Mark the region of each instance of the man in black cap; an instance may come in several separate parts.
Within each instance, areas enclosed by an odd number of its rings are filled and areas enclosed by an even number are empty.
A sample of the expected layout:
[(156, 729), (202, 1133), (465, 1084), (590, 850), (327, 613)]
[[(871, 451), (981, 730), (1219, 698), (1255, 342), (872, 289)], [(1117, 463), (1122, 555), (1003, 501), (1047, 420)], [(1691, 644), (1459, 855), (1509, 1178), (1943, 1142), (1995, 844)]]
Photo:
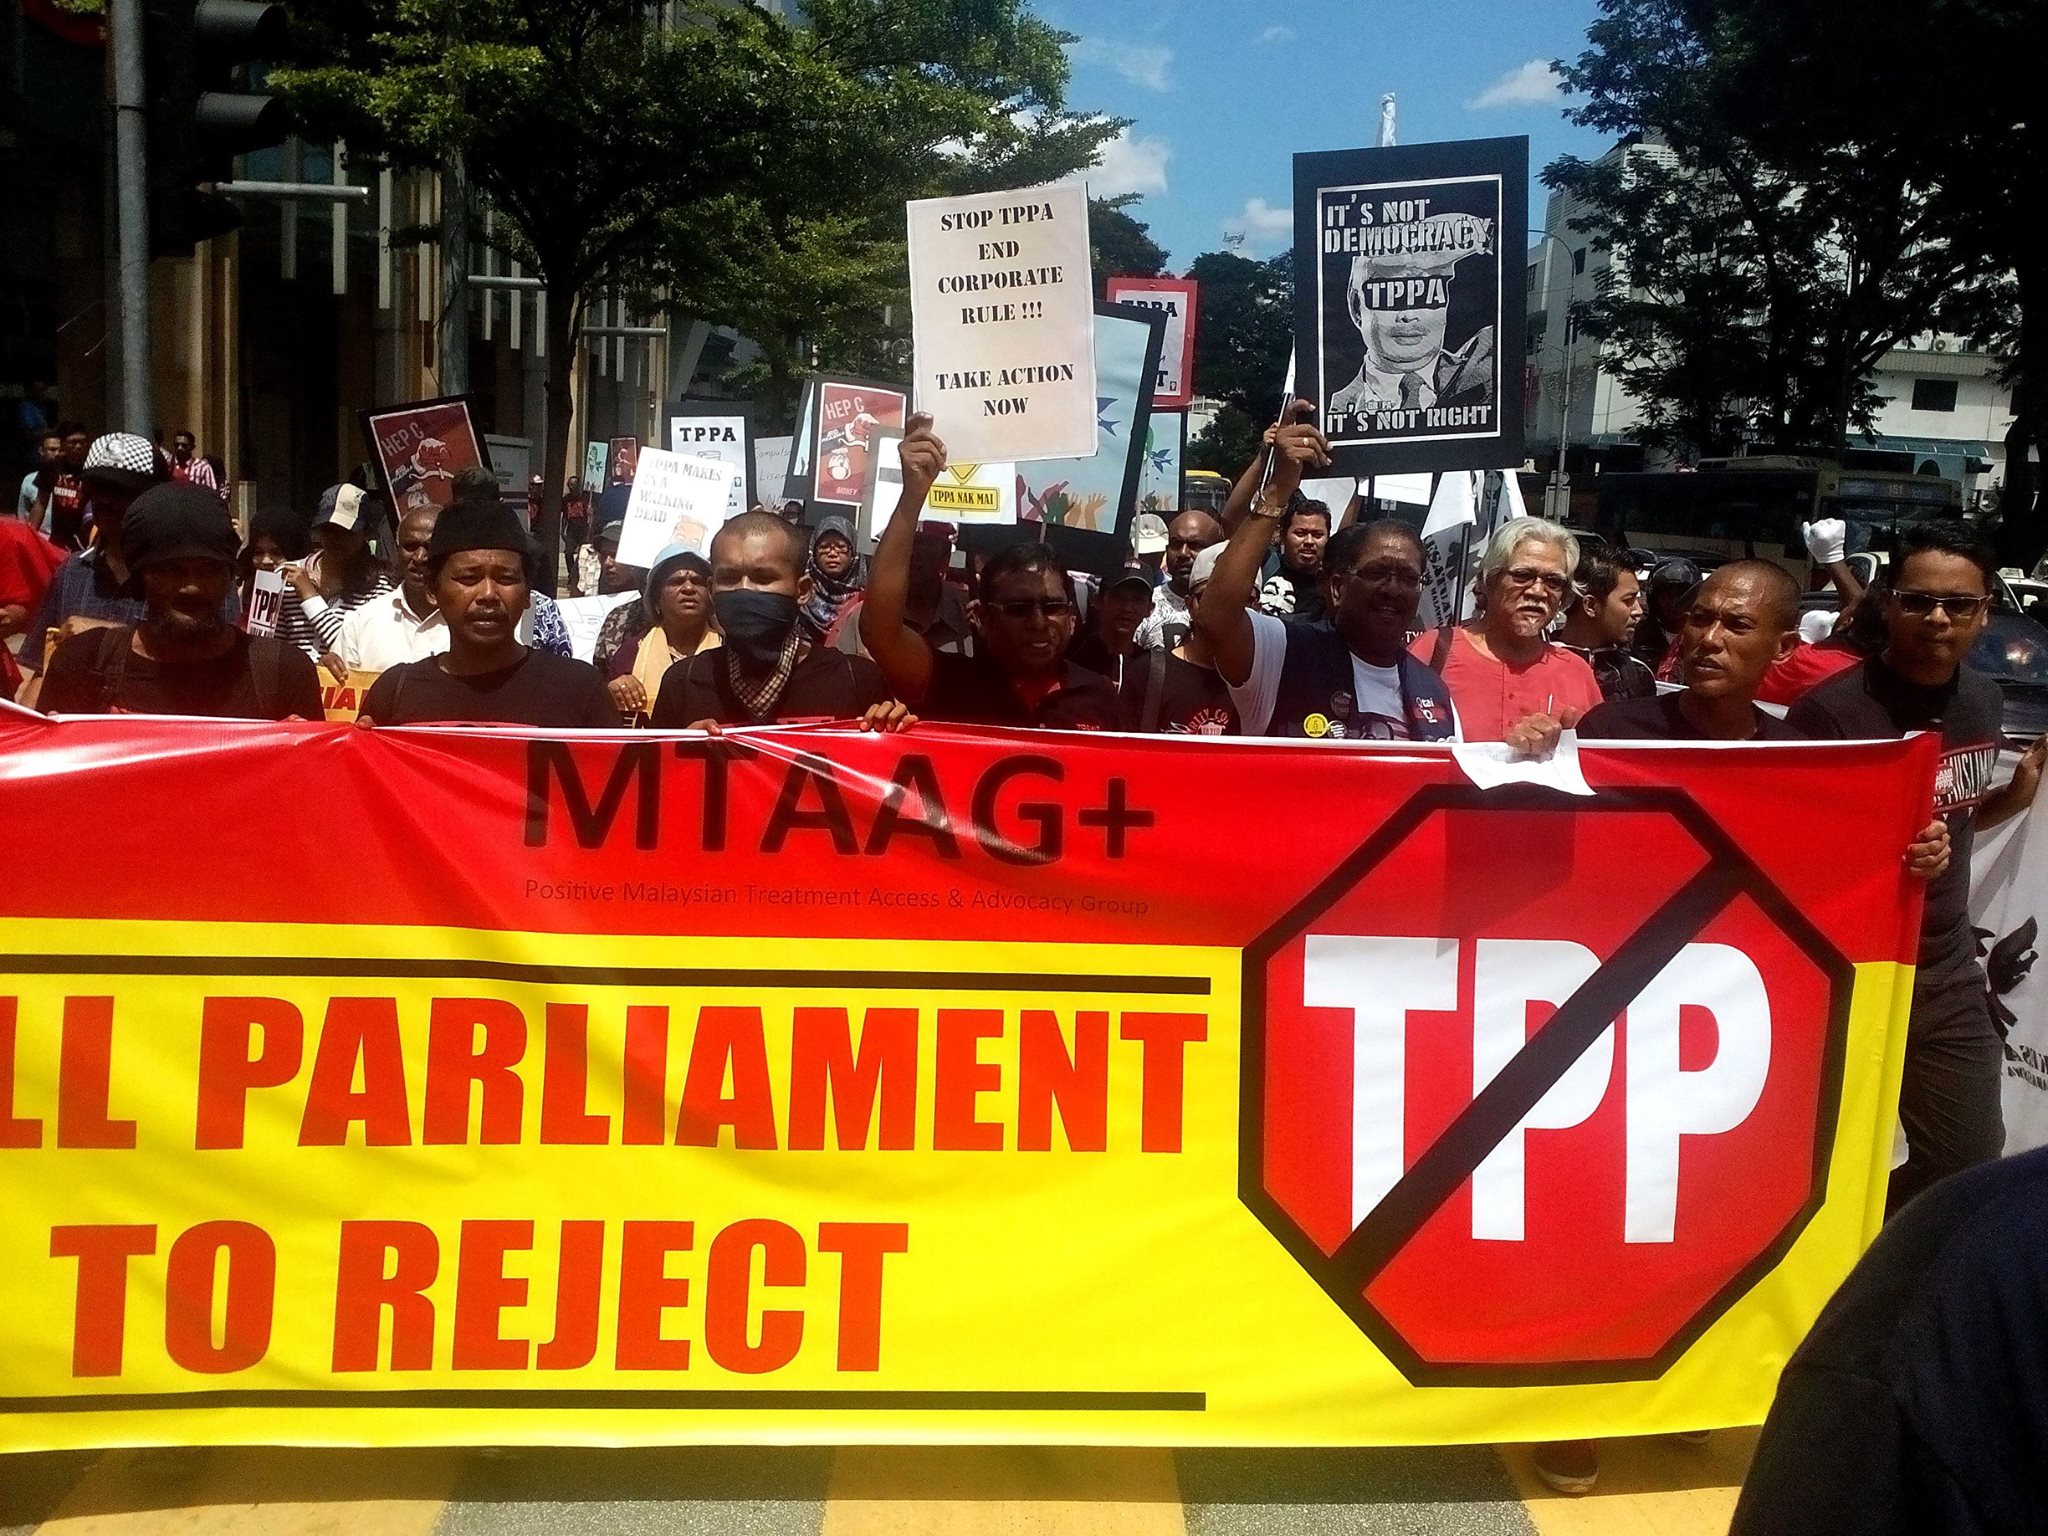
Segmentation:
[(51, 714), (132, 713), (258, 719), (323, 718), (321, 687), (315, 666), (295, 648), (275, 639), (251, 638), (229, 621), (239, 540), (214, 493), (195, 484), (175, 483), (151, 488), (126, 509), (121, 529), (130, 589), (138, 594), (144, 613), (137, 624), (105, 626), (66, 639), (53, 652), (38, 702)]
[(591, 665), (523, 645), (517, 628), (532, 599), (533, 551), (520, 517), (498, 500), (460, 498), (439, 514), (428, 547), (429, 582), (437, 609), (448, 625), (447, 652), (387, 669), (364, 698), (361, 718), (383, 725), (459, 722), (507, 723), (556, 728), (617, 728), (620, 719), (600, 673)]

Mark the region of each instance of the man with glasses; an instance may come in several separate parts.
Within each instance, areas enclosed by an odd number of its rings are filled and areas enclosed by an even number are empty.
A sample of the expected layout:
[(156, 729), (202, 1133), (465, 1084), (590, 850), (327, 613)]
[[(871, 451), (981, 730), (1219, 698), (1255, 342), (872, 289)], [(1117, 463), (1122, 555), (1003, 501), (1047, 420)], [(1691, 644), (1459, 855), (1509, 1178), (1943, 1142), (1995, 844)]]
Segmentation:
[(1456, 706), (1465, 740), (1506, 742), (1528, 756), (1547, 754), (1562, 731), (1603, 701), (1598, 681), (1585, 660), (1545, 638), (1564, 601), (1581, 554), (1576, 538), (1561, 526), (1536, 517), (1511, 518), (1490, 539), (1480, 567), (1481, 613), (1473, 626), (1424, 633), (1413, 643), (1413, 654), (1440, 671)]
[(1938, 729), (1943, 748), (1935, 785), (1935, 810), (1949, 825), (1951, 848), (1947, 868), (1927, 883), (1899, 1112), (1910, 1153), (1891, 1180), (1887, 1208), (1892, 1212), (1941, 1177), (1999, 1156), (2004, 1139), (1999, 1085), (2004, 1051), (1988, 1010), (1985, 974), (1977, 962), (1968, 906), (1971, 855), (1975, 825), (1991, 825), (2029, 806), (2040, 778), (2044, 748), (2037, 741), (2005, 788), (1991, 789), (2001, 742), (2002, 697), (1994, 682), (1962, 664), (1987, 619), (1994, 589), (1995, 558), (1961, 522), (1917, 523), (1904, 533), (1882, 604), (1886, 641), (1880, 653), (1806, 693), (1788, 714), (1788, 723), (1806, 737), (1872, 739)]
[(1242, 734), (1320, 739), (1441, 740), (1453, 738), (1458, 727), (1444, 681), (1402, 647), (1423, 590), (1423, 551), (1415, 530), (1392, 520), (1347, 527), (1332, 537), (1323, 555), (1330, 609), (1322, 620), (1280, 619), (1250, 609), (1268, 547), (1307, 466), (1328, 466), (1328, 445), (1313, 423), (1313, 406), (1297, 401), (1273, 439), (1272, 474), (1214, 563), (1194, 617), (1239, 715)]
[(931, 417), (917, 414), (900, 446), (903, 489), (873, 557), (859, 623), (861, 640), (897, 696), (925, 719), (951, 722), (1093, 730), (1116, 730), (1120, 714), (1118, 694), (1109, 680), (1066, 660), (1078, 620), (1072, 580), (1050, 548), (1040, 543), (1013, 544), (997, 552), (982, 567), (968, 616), (977, 640), (972, 657), (938, 651), (906, 621), (911, 559), (919, 513), (946, 460), (944, 445), (931, 431)]

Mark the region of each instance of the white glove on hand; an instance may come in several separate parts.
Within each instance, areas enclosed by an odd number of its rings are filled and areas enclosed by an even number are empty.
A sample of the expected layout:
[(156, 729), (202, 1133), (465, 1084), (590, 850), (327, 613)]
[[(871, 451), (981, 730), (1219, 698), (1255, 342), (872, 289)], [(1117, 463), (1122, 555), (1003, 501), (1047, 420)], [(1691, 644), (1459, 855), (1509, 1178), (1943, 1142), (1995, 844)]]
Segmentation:
[(1811, 559), (1818, 565), (1827, 566), (1842, 562), (1846, 556), (1846, 522), (1838, 517), (1801, 524), (1801, 533)]

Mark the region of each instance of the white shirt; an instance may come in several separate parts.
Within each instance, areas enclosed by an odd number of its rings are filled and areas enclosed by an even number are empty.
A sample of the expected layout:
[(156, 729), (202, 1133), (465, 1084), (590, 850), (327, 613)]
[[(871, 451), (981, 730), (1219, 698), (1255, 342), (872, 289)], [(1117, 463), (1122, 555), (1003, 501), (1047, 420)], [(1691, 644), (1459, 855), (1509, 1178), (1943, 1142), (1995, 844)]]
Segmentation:
[[(1250, 673), (1242, 685), (1226, 683), (1246, 736), (1265, 735), (1271, 723), (1287, 649), (1287, 625), (1279, 618), (1253, 610), (1247, 611), (1253, 626), (1254, 654)], [(1350, 720), (1341, 722), (1348, 732), (1358, 726), (1353, 740), (1411, 740), (1398, 666), (1374, 666), (1351, 653), (1353, 705)], [(1454, 717), (1452, 740), (1462, 740)]]
[(1167, 647), (1166, 630), (1170, 624), (1185, 628), (1192, 627), (1186, 598), (1174, 592), (1168, 580), (1154, 587), (1153, 610), (1140, 624), (1135, 637), (1139, 649), (1163, 649)]
[[(401, 586), (389, 594), (354, 610), (345, 618), (335, 650), (349, 670), (377, 674), (397, 665), (444, 653), (449, 649), (448, 625), (438, 608), (423, 617), (413, 612)], [(517, 639), (530, 645), (534, 622), (530, 605), (516, 628)]]

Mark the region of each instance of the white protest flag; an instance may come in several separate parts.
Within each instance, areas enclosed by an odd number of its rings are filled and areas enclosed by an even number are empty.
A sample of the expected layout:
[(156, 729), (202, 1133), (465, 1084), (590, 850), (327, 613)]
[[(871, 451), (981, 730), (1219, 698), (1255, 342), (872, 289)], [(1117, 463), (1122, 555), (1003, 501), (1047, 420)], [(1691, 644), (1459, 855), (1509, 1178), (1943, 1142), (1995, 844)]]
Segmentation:
[(1428, 506), (1432, 500), (1432, 475), (1426, 472), (1381, 474), (1372, 479), (1372, 493), (1375, 499), (1392, 501), (1406, 505)]
[(1320, 501), (1331, 510), (1333, 519), (1340, 518), (1359, 486), (1355, 478), (1346, 476), (1302, 480), (1299, 491), (1306, 499)]
[(1090, 456), (1097, 448), (1097, 405), (1093, 335), (1094, 313), (1086, 187), (1078, 182), (1017, 191), (908, 202), (906, 206), (917, 409), (929, 412), (953, 462), (992, 463)]
[(1519, 480), (1519, 472), (1511, 468), (1499, 472), (1500, 496), (1499, 500), (1500, 514), (1495, 524), (1529, 515), (1526, 506)]
[(2038, 823), (2031, 811), (1977, 839), (1972, 858), (1970, 911), (1979, 954), (1987, 975), (1993, 1023), (2003, 1041), (2002, 1097), (2008, 1154), (2048, 1145), (2048, 969), (2039, 964), (2038, 950), (2044, 915), (2048, 915), (2048, 819)]
[(728, 463), (657, 449), (641, 448), (617, 553), (618, 562), (647, 569), (662, 549), (671, 543), (682, 542), (708, 557), (711, 539), (726, 519), (733, 473)]
[(1471, 471), (1454, 471), (1441, 474), (1422, 529), (1424, 564), (1424, 587), (1417, 620), (1427, 629), (1460, 622), (1468, 605), (1470, 554), (1479, 536), (1475, 528), (1478, 512)]
[(1468, 527), (1476, 521), (1476, 504), (1470, 472), (1458, 471), (1441, 474), (1422, 529), (1422, 538), (1427, 539)]

